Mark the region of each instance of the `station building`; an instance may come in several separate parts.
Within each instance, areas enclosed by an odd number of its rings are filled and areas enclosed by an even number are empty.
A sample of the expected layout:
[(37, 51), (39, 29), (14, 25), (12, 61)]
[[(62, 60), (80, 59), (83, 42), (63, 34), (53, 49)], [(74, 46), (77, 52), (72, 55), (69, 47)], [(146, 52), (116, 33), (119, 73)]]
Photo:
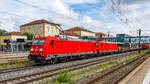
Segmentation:
[(95, 36), (99, 38), (107, 38), (109, 36), (107, 34), (101, 33), (95, 33)]
[(48, 21), (44, 19), (40, 19), (42, 20), (37, 20), (30, 22), (26, 24), (21, 25), (20, 28), (20, 32), (22, 33), (26, 33), (26, 32), (34, 35), (34, 37), (38, 37), (49, 36), (55, 36), (60, 34), (61, 30), (60, 25), (58, 24), (53, 23)]
[(79, 27), (74, 27), (69, 29), (68, 29), (64, 31), (64, 34), (72, 35), (71, 34), (78, 37), (88, 36), (95, 37), (95, 33), (89, 30)]
[[(5, 50), (9, 50), (10, 51), (10, 47), (13, 48), (15, 50), (16, 49), (16, 41), (17, 39), (27, 39), (27, 36), (19, 32), (10, 32), (4, 35), (2, 35), (0, 36), (0, 51), (1, 51), (5, 49)], [(4, 42), (6, 40), (9, 41), (9, 45), (7, 45), (7, 43)], [(21, 45), (21, 46), (23, 46)], [(10, 46), (9, 45), (10, 45)]]
[(4, 43), (4, 40), (9, 40), (13, 42), (17, 40), (18, 39), (27, 39), (27, 36), (19, 32), (10, 32), (4, 35), (1, 35), (0, 38), (0, 45), (6, 45), (6, 43)]

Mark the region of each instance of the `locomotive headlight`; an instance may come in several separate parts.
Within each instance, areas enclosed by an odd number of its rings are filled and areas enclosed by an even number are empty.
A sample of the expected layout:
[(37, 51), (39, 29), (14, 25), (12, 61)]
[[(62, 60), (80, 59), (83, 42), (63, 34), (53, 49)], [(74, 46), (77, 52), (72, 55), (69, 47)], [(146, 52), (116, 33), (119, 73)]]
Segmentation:
[(33, 51), (33, 48), (31, 48), (31, 51)]
[(40, 50), (39, 48), (39, 51), (43, 51), (42, 47)]

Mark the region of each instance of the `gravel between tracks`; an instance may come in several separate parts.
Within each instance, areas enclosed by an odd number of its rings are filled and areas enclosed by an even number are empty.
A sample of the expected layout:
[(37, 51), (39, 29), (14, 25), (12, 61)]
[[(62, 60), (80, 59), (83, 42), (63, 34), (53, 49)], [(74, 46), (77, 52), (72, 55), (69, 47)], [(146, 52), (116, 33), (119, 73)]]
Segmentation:
[[(112, 70), (114, 68), (116, 67), (114, 67), (113, 67), (109, 69), (104, 72), (96, 74), (88, 78), (80, 80), (78, 83), (78, 84), (82, 84), (80, 83), (85, 84), (116, 84), (118, 82), (118, 78), (119, 79), (123, 76), (129, 73), (130, 72), (139, 65), (147, 58), (150, 56), (150, 55), (145, 55), (147, 56), (142, 57), (134, 62), (133, 62), (129, 64), (124, 66), (125, 67), (119, 68), (119, 69), (114, 71), (113, 73), (109, 73), (109, 74), (103, 76), (103, 74), (108, 72)], [(91, 83), (87, 83), (84, 81), (89, 81), (89, 80), (94, 78), (98, 76), (99, 76), (99, 75), (103, 77), (99, 77), (101, 78), (95, 80), (95, 81)], [(123, 63), (122, 65), (124, 65)], [(115, 66), (117, 67), (119, 66)]]
[[(75, 64), (79, 64), (92, 61), (96, 60), (94, 61), (109, 57), (119, 55), (121, 54), (116, 54), (114, 55), (113, 55), (101, 57), (94, 58), (90, 59), (86, 59), (82, 60), (74, 61), (63, 63), (57, 64), (46, 66), (42, 66), (39, 68), (35, 68), (23, 70), (19, 71), (13, 72), (8, 73), (0, 74), (0, 80), (4, 80), (13, 78), (23, 76), (30, 74), (42, 72), (55, 69), (58, 68), (66, 66), (70, 66)], [(134, 53), (136, 52), (128, 52), (128, 53), (129, 54)], [(124, 53), (120, 55), (126, 54), (128, 54), (126, 53)]]

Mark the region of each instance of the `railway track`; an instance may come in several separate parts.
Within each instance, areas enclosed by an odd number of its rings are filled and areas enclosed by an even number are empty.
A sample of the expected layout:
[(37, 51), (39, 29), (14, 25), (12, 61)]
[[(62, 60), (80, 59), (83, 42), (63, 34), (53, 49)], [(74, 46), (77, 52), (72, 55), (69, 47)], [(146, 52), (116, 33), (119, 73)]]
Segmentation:
[(23, 84), (32, 83), (32, 82), (40, 80), (51, 77), (58, 75), (61, 71), (63, 73), (67, 72), (69, 67), (70, 67), (72, 68), (68, 70), (71, 71), (73, 71), (83, 68), (94, 65), (102, 63), (108, 61), (118, 59), (122, 57), (128, 56), (135, 53), (136, 52), (130, 52), (126, 53), (114, 55), (110, 57), (111, 56), (106, 56), (105, 58), (94, 61), (87, 62), (79, 64), (74, 64), (70, 66), (56, 68), (56, 69), (49, 70), (37, 73), (35, 73), (23, 76), (13, 78), (4, 80), (0, 80), (0, 83), (4, 83), (6, 84), (10, 82), (16, 84)]
[(17, 71), (28, 69), (30, 69), (38, 67), (39, 66), (33, 66), (37, 64), (29, 64), (31, 65), (22, 66), (10, 68), (0, 69), (0, 74), (12, 72)]
[[(40, 66), (36, 66), (36, 64), (31, 64), (29, 65), (24, 66), (14, 67), (10, 68), (0, 69), (0, 74), (12, 72), (23, 70), (35, 68), (42, 67)], [(48, 64), (47, 66), (49, 66)], [(134, 51), (133, 50), (133, 52), (134, 52)], [(123, 52), (123, 54), (124, 54), (124, 53)]]
[(148, 55), (144, 56), (142, 56), (133, 60), (130, 61), (124, 64), (118, 65), (120, 66), (112, 67), (112, 68), (108, 70), (103, 73), (97, 74), (96, 76), (90, 77), (92, 78), (88, 80), (85, 84), (117, 84), (126, 76), (134, 69), (143, 62), (145, 61), (143, 60), (145, 60), (150, 56)]

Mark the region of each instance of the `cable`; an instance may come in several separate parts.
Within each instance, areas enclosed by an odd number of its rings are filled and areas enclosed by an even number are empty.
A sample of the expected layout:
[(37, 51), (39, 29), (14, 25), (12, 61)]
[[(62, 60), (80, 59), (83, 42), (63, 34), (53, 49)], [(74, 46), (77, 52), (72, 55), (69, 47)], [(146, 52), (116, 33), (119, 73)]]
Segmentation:
[(31, 20), (33, 20), (33, 19), (25, 17), (26, 16), (22, 16), (15, 14), (2, 11), (0, 11), (0, 13), (10, 15), (19, 17)]
[[(47, 10), (49, 9), (42, 8), (38, 6), (28, 3), (18, 0), (13, 0), (19, 3), (23, 3), (22, 4), (30, 6), (38, 9), (46, 11), (52, 13), (56, 15), (62, 16), (77, 22), (77, 19), (67, 16), (62, 15), (57, 13), (53, 11)], [(82, 24), (89, 25), (93, 27), (93, 26), (96, 27), (96, 26), (92, 24), (82, 23), (80, 22), (82, 21), (78, 21)], [(101, 27), (101, 29), (102, 29), (102, 28)], [(104, 29), (104, 28), (103, 27), (103, 29)]]
[(24, 2), (19, 0), (13, 0), (15, 1), (22, 4), (30, 6), (35, 8), (39, 8), (38, 9), (47, 11), (56, 15), (63, 16), (69, 19), (76, 20), (75, 18), (70, 17), (57, 13), (53, 11), (51, 11), (47, 9), (39, 7), (40, 6), (33, 5), (29, 3)]

